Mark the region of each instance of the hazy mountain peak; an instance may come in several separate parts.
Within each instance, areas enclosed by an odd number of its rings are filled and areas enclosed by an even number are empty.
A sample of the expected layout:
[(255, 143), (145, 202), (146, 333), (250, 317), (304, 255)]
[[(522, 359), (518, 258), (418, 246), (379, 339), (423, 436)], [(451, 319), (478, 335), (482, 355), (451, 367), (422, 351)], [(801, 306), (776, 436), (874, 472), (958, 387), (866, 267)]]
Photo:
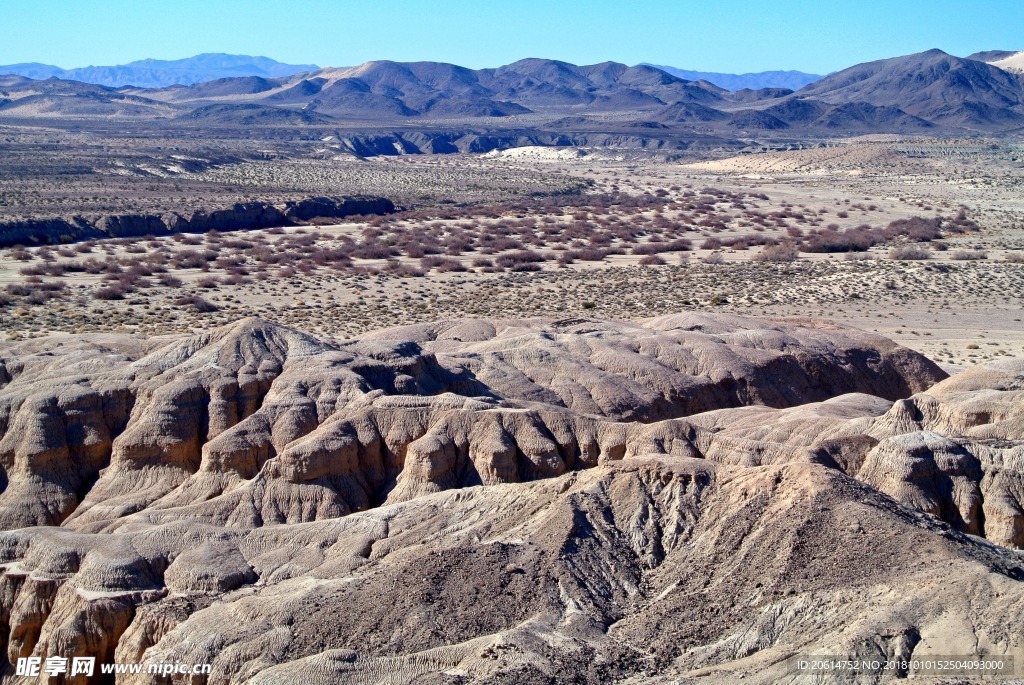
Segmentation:
[(737, 91), (745, 89), (758, 90), (765, 88), (782, 88), (797, 90), (822, 78), (820, 75), (791, 70), (787, 71), (768, 71), (752, 73), (736, 74), (685, 70), (670, 66), (644, 63), (640, 66), (656, 68), (678, 78), (691, 81), (704, 81), (729, 91)]
[(297, 65), (285, 64), (263, 56), (234, 55), (222, 53), (204, 53), (190, 57), (176, 60), (142, 59), (124, 65), (102, 66), (92, 66), (64, 69), (56, 66), (34, 63), (0, 66), (0, 73), (11, 74), (40, 79), (53, 77), (112, 87), (133, 86), (147, 88), (165, 87), (172, 85), (188, 85), (222, 78), (256, 76), (270, 78), (290, 76), (297, 73), (319, 69), (315, 64)]

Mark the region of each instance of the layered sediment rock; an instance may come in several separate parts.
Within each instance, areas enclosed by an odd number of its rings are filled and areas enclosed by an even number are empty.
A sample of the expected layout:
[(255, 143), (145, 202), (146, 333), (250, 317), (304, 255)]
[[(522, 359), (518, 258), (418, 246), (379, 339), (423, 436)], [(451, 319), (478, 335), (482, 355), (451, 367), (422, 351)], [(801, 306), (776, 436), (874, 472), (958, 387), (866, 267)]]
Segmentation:
[(384, 330), (349, 341), (326, 340), (254, 319), (196, 336), (140, 341), (111, 335), (18, 343), (2, 349), (0, 525), (0, 628), (8, 657), (91, 655), (106, 660), (213, 664), (210, 682), (405, 682), (457, 671), (465, 682), (536, 681), (573, 677), (592, 684), (626, 677), (778, 680), (794, 650), (884, 658), (945, 653), (962, 638), (993, 653), (1024, 657), (1024, 645), (1009, 627), (1024, 605), (1024, 565), (1010, 547), (1024, 547), (1024, 364), (1009, 362), (948, 377), (926, 358), (878, 336), (806, 320), (772, 321), (725, 315), (684, 314), (635, 323), (588, 320), (455, 320)]
[(170, 341), (138, 357), (108, 355), (103, 347), (87, 341), (75, 349), (73, 365), (45, 354), (20, 356), (7, 366), (22, 369), (0, 393), (0, 460), (9, 481), (0, 496), (0, 526), (61, 525), (83, 529), (111, 523), (137, 512), (232, 500), (217, 521), (251, 525), (331, 517), (452, 487), (532, 480), (622, 457), (646, 424), (720, 408), (756, 404), (786, 407), (856, 390), (894, 399), (927, 386), (944, 376), (934, 363), (876, 336), (803, 322), (780, 327), (744, 317), (686, 315), (658, 318), (642, 325), (594, 321), (456, 321), (382, 331), (342, 345), (252, 319), (196, 337)]

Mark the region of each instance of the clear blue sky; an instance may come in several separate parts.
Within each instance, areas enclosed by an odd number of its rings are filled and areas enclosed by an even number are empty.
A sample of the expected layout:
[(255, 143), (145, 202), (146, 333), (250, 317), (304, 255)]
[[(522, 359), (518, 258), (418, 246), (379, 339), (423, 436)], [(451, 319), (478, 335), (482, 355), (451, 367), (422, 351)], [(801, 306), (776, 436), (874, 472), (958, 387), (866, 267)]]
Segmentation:
[(323, 0), (0, 0), (0, 64), (35, 61), (66, 67), (117, 64), (148, 57), (172, 60), (206, 51), (265, 55), (286, 62), (348, 67), (372, 59), (447, 61), (475, 68), (500, 65), (525, 57), (555, 58), (579, 64), (610, 60), (628, 63), (650, 62), (697, 70), (732, 72), (790, 69), (824, 73), (869, 60), (911, 53), (937, 47), (959, 56), (983, 49), (1024, 49), (1024, 0), (662, 0), (521, 0), (517, 2), (502, 0), (365, 0), (361, 2)]

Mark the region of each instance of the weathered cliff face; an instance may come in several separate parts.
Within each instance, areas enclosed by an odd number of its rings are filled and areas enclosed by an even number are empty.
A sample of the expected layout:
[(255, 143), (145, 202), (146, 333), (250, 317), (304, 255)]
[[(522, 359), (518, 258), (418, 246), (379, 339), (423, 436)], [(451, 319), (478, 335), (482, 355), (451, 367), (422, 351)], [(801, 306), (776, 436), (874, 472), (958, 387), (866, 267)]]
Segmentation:
[(208, 682), (406, 682), (456, 670), (466, 682), (543, 681), (574, 676), (592, 684), (629, 676), (667, 682), (708, 668), (707, 677), (776, 682), (793, 650), (884, 657), (944, 653), (960, 639), (1024, 659), (1024, 645), (1009, 626), (1024, 604), (1024, 566), (1011, 547), (1024, 547), (1024, 363), (994, 365), (948, 378), (929, 360), (876, 335), (804, 320), (777, 321), (689, 313), (634, 324), (592, 320), (457, 320), (395, 328), (338, 343), (253, 319), (193, 337), (140, 340), (110, 336), (20, 343), (1, 350), (0, 461), (5, 478), (0, 512), (0, 629), (8, 657), (53, 655), (214, 665)]
[(157, 236), (178, 233), (203, 233), (209, 231), (233, 231), (290, 225), (297, 220), (306, 220), (318, 217), (343, 217), (357, 215), (394, 213), (396, 206), (388, 199), (376, 197), (315, 197), (278, 206), (261, 202), (238, 203), (228, 208), (209, 211), (198, 211), (186, 216), (176, 213), (168, 213), (161, 216), (136, 214), (105, 215), (93, 218), (75, 217), (70, 219), (58, 218), (47, 220), (19, 220), (0, 222), (0, 248), (16, 245), (54, 244), (101, 238)]

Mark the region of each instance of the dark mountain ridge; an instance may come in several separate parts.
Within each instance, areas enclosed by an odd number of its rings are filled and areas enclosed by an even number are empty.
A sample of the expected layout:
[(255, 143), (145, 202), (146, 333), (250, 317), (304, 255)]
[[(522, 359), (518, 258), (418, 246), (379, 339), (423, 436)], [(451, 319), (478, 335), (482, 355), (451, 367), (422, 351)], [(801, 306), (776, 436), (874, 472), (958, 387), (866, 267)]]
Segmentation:
[(880, 107), (893, 107), (936, 124), (985, 126), (997, 122), (1024, 122), (1024, 85), (1019, 77), (980, 61), (956, 57), (936, 49), (922, 53), (861, 64), (831, 75), (798, 91), (796, 97), (813, 97), (836, 105), (861, 102)]

